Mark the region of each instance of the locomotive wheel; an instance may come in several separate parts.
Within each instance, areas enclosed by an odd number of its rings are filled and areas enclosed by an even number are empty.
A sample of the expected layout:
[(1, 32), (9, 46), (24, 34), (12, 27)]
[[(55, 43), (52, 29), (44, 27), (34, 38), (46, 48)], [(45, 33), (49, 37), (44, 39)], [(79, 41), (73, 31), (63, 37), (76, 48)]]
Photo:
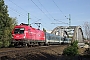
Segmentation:
[(28, 47), (28, 44), (26, 43), (22, 45), (24, 46), (22, 47)]
[(14, 47), (18, 47), (18, 43), (16, 43), (15, 42)]

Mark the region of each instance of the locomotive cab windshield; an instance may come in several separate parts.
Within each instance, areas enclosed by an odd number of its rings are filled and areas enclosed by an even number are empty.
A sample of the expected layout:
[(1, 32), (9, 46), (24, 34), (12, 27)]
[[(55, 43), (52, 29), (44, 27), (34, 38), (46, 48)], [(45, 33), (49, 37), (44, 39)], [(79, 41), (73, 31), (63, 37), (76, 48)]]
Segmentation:
[(14, 34), (24, 34), (24, 28), (16, 28), (15, 27)]

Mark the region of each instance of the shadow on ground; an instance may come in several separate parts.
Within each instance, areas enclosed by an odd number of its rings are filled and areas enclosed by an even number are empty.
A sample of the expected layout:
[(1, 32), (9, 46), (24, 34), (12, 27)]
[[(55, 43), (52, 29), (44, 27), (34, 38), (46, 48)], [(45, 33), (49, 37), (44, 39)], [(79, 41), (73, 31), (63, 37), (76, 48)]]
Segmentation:
[(72, 57), (68, 56), (59, 55), (55, 55), (42, 52), (38, 54), (32, 54), (22, 55), (24, 56), (16, 54), (15, 57), (6, 56), (2, 56), (0, 60), (90, 60), (90, 55), (86, 55), (80, 56), (80, 55)]

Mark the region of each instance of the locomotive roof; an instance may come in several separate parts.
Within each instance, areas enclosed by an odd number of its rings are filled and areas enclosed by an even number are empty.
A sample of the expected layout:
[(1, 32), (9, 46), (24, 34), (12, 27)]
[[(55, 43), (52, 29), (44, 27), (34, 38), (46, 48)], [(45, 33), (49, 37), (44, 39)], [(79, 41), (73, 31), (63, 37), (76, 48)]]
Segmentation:
[(20, 27), (27, 28), (31, 28), (36, 29), (31, 26), (25, 25), (16, 25), (15, 28), (22, 28)]
[[(34, 28), (31, 26), (24, 24), (19, 24), (21, 25), (17, 25), (13, 28), (23, 28), (28, 29), (39, 30), (39, 29)], [(41, 30), (40, 29), (40, 31), (41, 31)]]

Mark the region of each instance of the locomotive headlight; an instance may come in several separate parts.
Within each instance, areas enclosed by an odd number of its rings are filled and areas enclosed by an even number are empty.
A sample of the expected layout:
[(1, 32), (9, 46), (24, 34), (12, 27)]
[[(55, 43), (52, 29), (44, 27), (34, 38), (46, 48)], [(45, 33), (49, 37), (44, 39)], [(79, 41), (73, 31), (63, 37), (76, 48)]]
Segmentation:
[(25, 38), (25, 37), (26, 36), (22, 37)]

